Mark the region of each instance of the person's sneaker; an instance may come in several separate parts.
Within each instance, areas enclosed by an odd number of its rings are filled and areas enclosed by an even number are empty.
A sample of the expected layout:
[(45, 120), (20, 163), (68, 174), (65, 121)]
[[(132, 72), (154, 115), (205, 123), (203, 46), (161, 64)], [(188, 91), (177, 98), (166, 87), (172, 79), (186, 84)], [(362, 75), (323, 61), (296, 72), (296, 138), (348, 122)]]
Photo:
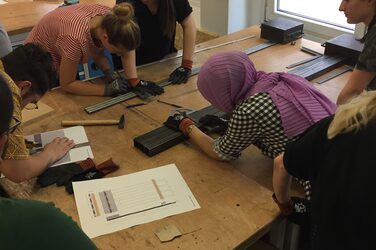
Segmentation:
[(310, 222), (309, 221), (310, 209), (310, 201), (306, 199), (297, 197), (291, 197), (292, 203), (292, 209), (290, 214), (286, 216), (287, 219), (292, 222), (299, 225), (305, 225)]

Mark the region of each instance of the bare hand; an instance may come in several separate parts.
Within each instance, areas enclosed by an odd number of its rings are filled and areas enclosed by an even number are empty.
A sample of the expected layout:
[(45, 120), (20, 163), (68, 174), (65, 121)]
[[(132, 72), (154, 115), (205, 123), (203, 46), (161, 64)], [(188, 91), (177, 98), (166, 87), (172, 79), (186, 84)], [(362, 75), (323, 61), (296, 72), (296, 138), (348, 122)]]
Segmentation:
[(51, 158), (53, 163), (59, 160), (64, 157), (69, 150), (75, 146), (75, 145), (74, 141), (69, 139), (70, 138), (62, 137), (63, 138), (57, 137), (51, 142), (44, 147), (44, 152), (46, 152)]

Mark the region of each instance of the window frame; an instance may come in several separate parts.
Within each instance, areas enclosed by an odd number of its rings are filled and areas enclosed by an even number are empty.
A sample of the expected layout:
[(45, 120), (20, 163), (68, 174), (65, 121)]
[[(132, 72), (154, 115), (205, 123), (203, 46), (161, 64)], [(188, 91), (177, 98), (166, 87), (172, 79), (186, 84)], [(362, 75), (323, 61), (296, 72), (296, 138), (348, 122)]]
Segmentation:
[(309, 19), (299, 16), (291, 14), (285, 12), (281, 12), (277, 10), (277, 0), (265, 0), (266, 2), (265, 12), (266, 14), (265, 16), (267, 20), (272, 19), (278, 17), (283, 17), (287, 18), (304, 23), (305, 38), (319, 42), (324, 42), (332, 38), (340, 35), (345, 33), (352, 34), (357, 38), (361, 38), (365, 33), (365, 24), (357, 24), (354, 31), (344, 28), (338, 26), (332, 25)]

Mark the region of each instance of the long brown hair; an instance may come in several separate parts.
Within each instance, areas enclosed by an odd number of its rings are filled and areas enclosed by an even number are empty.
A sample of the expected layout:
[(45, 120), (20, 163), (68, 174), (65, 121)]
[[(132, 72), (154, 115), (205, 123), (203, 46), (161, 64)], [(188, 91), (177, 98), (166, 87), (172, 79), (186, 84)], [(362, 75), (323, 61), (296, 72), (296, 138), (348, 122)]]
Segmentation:
[(101, 23), (101, 28), (105, 30), (108, 36), (109, 43), (117, 47), (121, 46), (122, 47), (128, 50), (133, 50), (137, 48), (141, 43), (140, 30), (138, 25), (134, 20), (134, 10), (131, 4), (127, 3), (121, 3), (116, 5), (112, 8), (112, 12), (104, 16)]
[(176, 16), (174, 2), (173, 0), (159, 0), (158, 7), (158, 17), (160, 25), (161, 28), (164, 35), (170, 38), (174, 35), (175, 30), (176, 26)]

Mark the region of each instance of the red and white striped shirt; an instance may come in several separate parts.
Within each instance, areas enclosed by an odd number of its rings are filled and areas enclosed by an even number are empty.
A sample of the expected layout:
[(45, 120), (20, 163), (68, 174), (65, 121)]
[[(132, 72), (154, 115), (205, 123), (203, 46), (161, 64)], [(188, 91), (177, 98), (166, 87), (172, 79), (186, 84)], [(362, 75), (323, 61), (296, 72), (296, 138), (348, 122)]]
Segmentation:
[(85, 63), (94, 55), (99, 54), (103, 47), (96, 46), (91, 36), (89, 22), (91, 18), (100, 15), (104, 15), (110, 12), (112, 8), (98, 4), (77, 4), (58, 8), (45, 15), (32, 30), (26, 38), (25, 43), (35, 43), (39, 44), (51, 53), (56, 68), (58, 71), (62, 56), (63, 56), (74, 62), (81, 63)]

